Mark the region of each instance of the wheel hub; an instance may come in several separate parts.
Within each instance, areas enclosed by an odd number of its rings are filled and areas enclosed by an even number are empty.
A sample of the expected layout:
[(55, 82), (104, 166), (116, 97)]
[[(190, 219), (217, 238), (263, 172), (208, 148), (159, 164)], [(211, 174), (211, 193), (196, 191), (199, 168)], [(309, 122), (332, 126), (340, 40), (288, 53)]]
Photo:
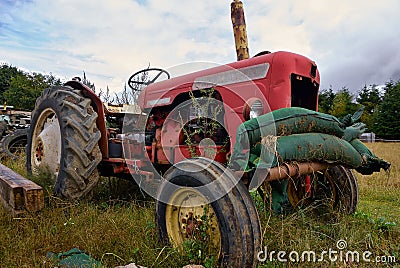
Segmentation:
[(35, 153), (36, 151), (35, 157), (37, 162), (41, 162), (42, 160), (43, 155), (44, 157), (43, 147), (43, 143), (40, 139), (40, 141), (38, 141), (38, 145), (36, 146)]
[(55, 112), (51, 109), (47, 107), (39, 116), (33, 132), (32, 140), (33, 142), (32, 147), (33, 149), (31, 153), (32, 169), (35, 173), (49, 173), (52, 177), (57, 178), (59, 172), (61, 156), (61, 132), (59, 122)]
[(185, 215), (188, 217), (184, 217), (181, 221), (182, 223), (181, 227), (184, 233), (185, 232), (186, 234), (186, 238), (189, 238), (195, 234), (196, 229), (197, 229), (201, 226), (202, 222), (196, 219), (191, 211), (190, 213), (189, 211), (188, 215)]
[(221, 233), (215, 215), (214, 211), (211, 206), (207, 203), (207, 199), (199, 192), (191, 188), (182, 188), (174, 193), (170, 200), (170, 204), (167, 205), (166, 210), (167, 232), (172, 235), (170, 237), (172, 243), (177, 247), (183, 244), (184, 241), (188, 239), (193, 239), (200, 238), (203, 233), (208, 236), (212, 247), (220, 250), (221, 246)]

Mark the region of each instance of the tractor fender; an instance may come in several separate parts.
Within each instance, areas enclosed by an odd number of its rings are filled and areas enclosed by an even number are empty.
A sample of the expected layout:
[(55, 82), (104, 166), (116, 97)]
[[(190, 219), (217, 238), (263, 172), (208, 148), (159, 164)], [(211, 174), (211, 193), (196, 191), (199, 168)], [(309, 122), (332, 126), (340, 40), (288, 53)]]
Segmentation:
[(101, 134), (101, 137), (98, 143), (102, 154), (103, 159), (109, 157), (108, 145), (107, 134), (105, 114), (105, 110), (104, 105), (99, 96), (94, 93), (90, 88), (79, 81), (75, 80), (72, 80), (65, 83), (64, 86), (69, 86), (77, 90), (81, 90), (84, 96), (88, 98), (92, 101), (91, 105), (98, 115), (96, 122), (97, 127)]

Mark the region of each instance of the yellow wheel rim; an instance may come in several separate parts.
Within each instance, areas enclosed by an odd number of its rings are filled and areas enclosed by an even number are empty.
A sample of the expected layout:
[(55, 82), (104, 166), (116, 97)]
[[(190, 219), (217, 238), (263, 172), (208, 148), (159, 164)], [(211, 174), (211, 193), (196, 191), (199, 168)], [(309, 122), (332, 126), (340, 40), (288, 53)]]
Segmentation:
[[(200, 239), (200, 233), (202, 229), (205, 229), (206, 235), (208, 235), (211, 248), (216, 249), (219, 255), (221, 248), (221, 232), (212, 206), (208, 203), (206, 198), (198, 191), (189, 187), (185, 187), (178, 190), (172, 195), (166, 208), (166, 228), (171, 242), (176, 248), (181, 249), (184, 242), (190, 239)], [(201, 228), (204, 224), (208, 224), (206, 228)]]

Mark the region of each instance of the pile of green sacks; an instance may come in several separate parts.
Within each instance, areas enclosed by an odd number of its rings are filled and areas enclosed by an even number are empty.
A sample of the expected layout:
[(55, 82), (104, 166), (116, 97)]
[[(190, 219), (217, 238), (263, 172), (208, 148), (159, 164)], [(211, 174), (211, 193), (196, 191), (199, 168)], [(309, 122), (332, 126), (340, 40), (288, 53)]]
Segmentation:
[(298, 107), (291, 107), (276, 110), (245, 122), (239, 126), (236, 136), (236, 141), (229, 165), (233, 170), (242, 170), (250, 172), (258, 168), (266, 169), (274, 167), (285, 162), (295, 161), (300, 162), (316, 161), (342, 165), (355, 170), (362, 174), (367, 175), (378, 172), (382, 169), (387, 170), (391, 164), (379, 158), (370, 151), (358, 138), (365, 130), (365, 124), (358, 122), (363, 112), (363, 107), (353, 115), (348, 115), (341, 119), (330, 115)]

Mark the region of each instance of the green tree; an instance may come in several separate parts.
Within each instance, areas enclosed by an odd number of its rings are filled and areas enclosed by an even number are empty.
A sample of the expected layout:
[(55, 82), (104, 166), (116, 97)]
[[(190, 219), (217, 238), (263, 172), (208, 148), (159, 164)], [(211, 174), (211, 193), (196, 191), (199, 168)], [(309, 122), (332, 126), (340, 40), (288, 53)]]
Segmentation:
[(386, 84), (384, 89), (385, 93), (383, 99), (381, 103), (374, 112), (374, 117), (375, 123), (373, 127), (373, 130), (379, 137), (387, 139), (400, 139), (400, 80), (396, 82), (391, 81)]
[(335, 99), (335, 94), (332, 89), (331, 86), (329, 89), (325, 89), (320, 91), (318, 98), (318, 111), (324, 113), (330, 113), (333, 105), (334, 97)]
[(17, 109), (26, 110), (33, 110), (36, 100), (44, 89), (54, 85), (60, 85), (61, 81), (57, 79), (52, 75), (45, 75), (37, 73), (28, 74), (26, 73), (20, 73), (16, 76), (11, 78), (9, 88), (2, 94), (7, 102), (7, 104), (12, 105)]
[(17, 69), (16, 67), (10, 66), (6, 64), (2, 64), (0, 67), (0, 104), (3, 104), (5, 100), (3, 96), (4, 92), (8, 90), (10, 87), (10, 83), (12, 78), (21, 75), (23, 75), (23, 72)]
[(367, 128), (367, 129), (372, 130), (373, 127), (375, 122), (375, 117), (373, 116), (374, 112), (379, 104), (381, 104), (382, 100), (382, 98), (378, 88), (377, 85), (372, 85), (368, 87), (365, 85), (359, 92), (357, 97), (356, 100), (359, 104), (365, 107), (364, 112), (361, 118), (361, 121), (365, 123)]
[(333, 98), (333, 103), (331, 111), (331, 114), (339, 118), (343, 117), (348, 114), (352, 114), (358, 110), (360, 106), (354, 103), (353, 102), (353, 96), (346, 87), (344, 87), (336, 93), (334, 99)]

